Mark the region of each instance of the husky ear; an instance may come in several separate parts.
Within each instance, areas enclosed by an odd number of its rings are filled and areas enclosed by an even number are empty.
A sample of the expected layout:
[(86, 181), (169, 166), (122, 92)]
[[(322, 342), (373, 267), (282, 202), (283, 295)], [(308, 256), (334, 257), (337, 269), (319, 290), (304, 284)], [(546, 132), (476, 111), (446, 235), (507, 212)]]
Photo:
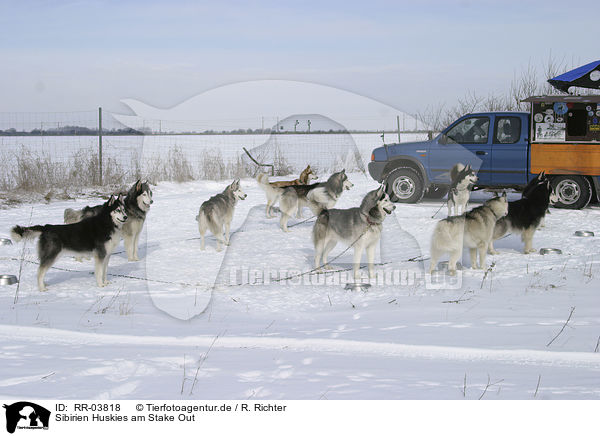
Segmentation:
[(120, 193), (117, 199), (118, 202), (123, 203), (124, 199), (124, 197), (123, 193)]
[(108, 201), (108, 206), (112, 206), (113, 205), (115, 200), (114, 195), (111, 195)]
[(136, 183), (136, 192), (140, 192), (142, 187), (142, 183), (141, 179), (138, 179)]
[(378, 198), (382, 198), (384, 196), (385, 192), (385, 187), (383, 184), (378, 188), (377, 193)]
[(504, 198), (508, 197), (507, 196), (507, 192), (505, 191), (503, 191), (502, 196)]
[(467, 164), (467, 165), (464, 170), (467, 172), (471, 170), (471, 164)]
[(345, 169), (342, 169), (341, 173), (345, 174)]

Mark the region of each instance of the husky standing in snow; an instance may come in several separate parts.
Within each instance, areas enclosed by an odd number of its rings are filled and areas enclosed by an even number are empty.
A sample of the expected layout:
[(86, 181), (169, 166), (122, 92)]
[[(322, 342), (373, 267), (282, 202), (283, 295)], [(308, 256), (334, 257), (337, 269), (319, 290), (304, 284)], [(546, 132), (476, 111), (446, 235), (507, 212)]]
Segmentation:
[[(217, 240), (216, 251), (221, 251), (224, 245), (229, 245), (230, 235), (230, 227), (233, 216), (234, 210), (238, 200), (244, 200), (247, 196), (242, 190), (240, 186), (240, 180), (236, 179), (220, 193), (203, 202), (196, 217), (201, 238), (201, 249), (205, 250), (205, 234), (208, 228)], [(225, 231), (223, 235), (223, 226)]]
[(44, 279), (46, 272), (55, 262), (62, 252), (69, 251), (80, 254), (85, 253), (92, 253), (95, 259), (95, 275), (98, 287), (103, 287), (107, 285), (107, 268), (110, 256), (120, 240), (121, 228), (127, 220), (127, 215), (122, 197), (111, 196), (107, 202), (100, 206), (96, 214), (71, 224), (55, 225), (37, 225), (29, 227), (15, 226), (10, 233), (15, 242), (24, 239), (32, 239), (39, 236), (38, 247), (39, 265), (37, 278), (39, 291), (47, 291)]
[(300, 178), (290, 181), (283, 181), (269, 182), (269, 178), (266, 174), (261, 173), (257, 176), (257, 180), (261, 188), (265, 191), (267, 198), (266, 214), (267, 218), (272, 218), (272, 206), (278, 201), (284, 190), (284, 188), (294, 185), (308, 185), (313, 180), (319, 179), (312, 169), (309, 164), (302, 172), (299, 177)]
[[(431, 255), (430, 274), (434, 271), (441, 256), (446, 253), (450, 254), (448, 269), (451, 275), (456, 274), (456, 264), (462, 255), (463, 247), (470, 248), (471, 265), (472, 269), (481, 269), (485, 268), (486, 255), (489, 243), (492, 239), (495, 226), (497, 221), (508, 213), (508, 204), (505, 191), (502, 196), (498, 196), (486, 201), (484, 204), (458, 216), (449, 217), (439, 221), (434, 230), (431, 242)], [(477, 260), (477, 252), (479, 256), (479, 264)]]
[[(448, 194), (448, 216), (459, 215), (466, 211), (466, 207), (470, 197), (470, 192), (475, 183), (477, 182), (478, 178), (469, 163), (466, 167), (461, 163), (457, 163), (451, 170), (450, 175), (451, 179), (451, 183)], [(454, 215), (452, 212), (452, 208), (454, 208)]]
[(520, 233), (522, 241), (524, 242), (524, 253), (527, 254), (535, 251), (532, 246), (533, 237), (537, 228), (541, 225), (548, 210), (549, 205), (558, 201), (558, 196), (554, 194), (549, 180), (546, 176), (544, 170), (528, 183), (523, 191), (521, 200), (509, 202), (508, 207), (508, 214), (497, 222), (494, 231), (493, 238), (489, 244), (489, 254), (499, 254), (494, 248), (493, 242), (508, 233)]
[(333, 208), (344, 190), (348, 190), (354, 185), (349, 181), (344, 169), (331, 175), (327, 181), (310, 185), (296, 185), (285, 188), (280, 199), (280, 209), (281, 211), (280, 224), (281, 229), (288, 233), (287, 223), (290, 217), (299, 213), (303, 207), (308, 206), (316, 217), (324, 209)]
[[(122, 228), (122, 234), (127, 255), (129, 261), (139, 261), (138, 252), (138, 241), (148, 212), (152, 203), (153, 205), (152, 191), (148, 182), (140, 179), (129, 189), (125, 196), (124, 203), (128, 219)], [(102, 210), (103, 204), (96, 206), (87, 206), (80, 210), (68, 209), (64, 210), (64, 223), (69, 224), (77, 222), (97, 214)], [(81, 261), (81, 257), (77, 257), (76, 260)]]
[(319, 268), (322, 260), (325, 268), (330, 268), (327, 259), (328, 253), (340, 242), (354, 246), (354, 258), (353, 268), (355, 281), (360, 280), (360, 263), (363, 252), (366, 248), (369, 275), (369, 279), (374, 277), (374, 271), (373, 264), (376, 246), (381, 237), (382, 224), (386, 216), (392, 213), (395, 207), (385, 192), (385, 186), (381, 187), (368, 193), (363, 199), (360, 207), (348, 209), (325, 209), (321, 211), (313, 228), (313, 241), (315, 249), (315, 269)]

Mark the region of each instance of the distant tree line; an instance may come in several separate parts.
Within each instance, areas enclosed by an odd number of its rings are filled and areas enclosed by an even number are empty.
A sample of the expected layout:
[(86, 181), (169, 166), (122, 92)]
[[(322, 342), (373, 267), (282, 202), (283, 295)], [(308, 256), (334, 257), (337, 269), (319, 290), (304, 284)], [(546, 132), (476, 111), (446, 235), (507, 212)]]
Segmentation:
[[(284, 130), (277, 131), (276, 129), (239, 129), (227, 130), (183, 131), (166, 131), (156, 132), (146, 127), (139, 129), (128, 128), (110, 129), (102, 129), (102, 135), (107, 136), (148, 135), (240, 135), (263, 134), (281, 134), (285, 135), (296, 134), (330, 134), (353, 133), (381, 133), (381, 131), (351, 130), (343, 130), (337, 129), (305, 131), (296, 132)], [(100, 131), (96, 128), (91, 128), (80, 126), (63, 126), (65, 127), (45, 129), (36, 128), (28, 131), (11, 128), (0, 130), (0, 136), (98, 136)]]
[[(4, 130), (0, 130), (0, 136), (98, 136), (99, 132), (98, 128), (91, 128), (80, 126), (65, 126), (61, 127), (45, 129), (37, 128), (28, 131), (22, 130), (18, 130), (14, 128), (9, 128)], [(121, 128), (117, 129), (103, 129), (102, 132), (103, 135), (123, 136), (128, 135), (138, 135), (143, 134), (136, 130), (131, 128)]]

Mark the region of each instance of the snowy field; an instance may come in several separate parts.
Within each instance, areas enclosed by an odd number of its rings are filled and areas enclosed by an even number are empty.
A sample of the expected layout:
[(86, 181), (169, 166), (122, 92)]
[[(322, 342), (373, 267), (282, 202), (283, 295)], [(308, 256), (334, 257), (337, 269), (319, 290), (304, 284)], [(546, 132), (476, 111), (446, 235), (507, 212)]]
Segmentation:
[[(115, 399), (600, 399), (600, 296), (598, 284), (600, 249), (599, 239), (573, 236), (575, 230), (591, 230), (600, 235), (598, 207), (574, 212), (554, 209), (534, 238), (534, 247), (560, 247), (562, 255), (522, 254), (522, 242), (512, 235), (495, 243), (501, 254), (488, 257), (488, 272), (465, 269), (459, 281), (440, 274), (431, 279), (422, 272), (428, 267), (429, 239), (437, 219), (431, 219), (441, 202), (400, 205), (384, 225), (384, 235), (376, 258), (378, 279), (367, 292), (344, 290), (347, 271), (328, 275), (300, 274), (312, 270), (311, 220), (293, 227), (288, 235), (279, 230), (277, 220), (264, 218), (265, 196), (254, 181), (248, 178), (241, 183), (249, 197), (236, 208), (231, 245), (222, 253), (215, 252), (215, 239), (210, 235), (205, 252), (200, 251), (195, 217), (200, 203), (225, 188), (226, 182), (160, 183), (154, 190), (154, 201), (140, 245), (141, 262), (127, 262), (121, 243), (108, 268), (110, 286), (96, 288), (92, 263), (63, 256), (47, 274), (48, 292), (40, 293), (36, 285), (35, 244), (0, 246), (0, 274), (21, 275), (20, 285), (0, 286), (0, 396), (7, 398)], [(0, 211), (0, 237), (8, 236), (11, 226), (61, 222), (64, 209), (91, 203), (83, 200), (24, 205)], [(354, 207), (376, 183), (358, 172), (350, 177), (355, 186), (341, 197), (338, 207)], [(333, 264), (340, 270), (348, 269), (352, 251), (343, 253)], [(473, 203), (480, 203), (487, 194), (476, 194)], [(331, 255), (342, 253), (344, 247), (338, 246)], [(445, 218), (445, 206), (435, 218)], [(466, 251), (462, 263), (470, 265)]]

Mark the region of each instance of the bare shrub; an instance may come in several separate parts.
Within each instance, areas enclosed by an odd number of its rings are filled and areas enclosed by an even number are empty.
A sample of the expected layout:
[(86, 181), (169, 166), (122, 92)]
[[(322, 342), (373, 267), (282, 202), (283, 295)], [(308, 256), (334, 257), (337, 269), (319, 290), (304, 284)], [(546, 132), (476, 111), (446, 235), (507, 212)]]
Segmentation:
[[(528, 97), (536, 95), (549, 95), (562, 94), (560, 91), (550, 85), (547, 80), (575, 67), (576, 65), (569, 66), (564, 59), (558, 60), (550, 54), (540, 67), (536, 68), (531, 61), (518, 72), (516, 72), (507, 90), (497, 94), (489, 94), (485, 97), (479, 95), (474, 91), (468, 91), (465, 96), (459, 98), (454, 106), (447, 107), (443, 102), (436, 106), (430, 106), (417, 114), (417, 119), (438, 133), (458, 118), (469, 113), (480, 111), (527, 111), (531, 108), (529, 103), (523, 103), (522, 100)], [(577, 93), (583, 95), (598, 94), (598, 90), (590, 90), (578, 88)]]

